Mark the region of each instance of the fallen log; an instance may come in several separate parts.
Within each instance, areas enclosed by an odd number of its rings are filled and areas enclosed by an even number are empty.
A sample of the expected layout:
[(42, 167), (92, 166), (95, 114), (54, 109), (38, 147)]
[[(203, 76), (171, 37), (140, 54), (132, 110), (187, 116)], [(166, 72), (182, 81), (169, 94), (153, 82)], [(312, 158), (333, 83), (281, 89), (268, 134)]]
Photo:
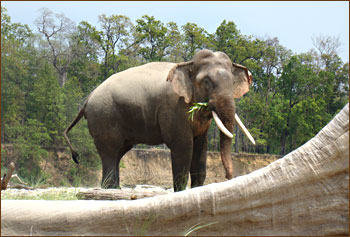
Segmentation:
[(22, 189), (29, 190), (33, 190), (36, 189), (27, 185), (21, 184), (10, 184), (9, 183), (8, 188), (15, 189)]
[(169, 194), (165, 190), (161, 192), (160, 191), (154, 192), (156, 191), (139, 191), (135, 190), (117, 189), (95, 189), (91, 190), (81, 191), (76, 194), (78, 200), (133, 200), (160, 195)]
[(301, 147), (267, 166), (250, 174), (220, 183), (212, 184), (180, 192), (132, 201), (127, 200), (113, 201), (95, 201), (89, 200), (67, 201), (14, 200), (1, 200), (1, 235), (8, 235), (110, 235), (182, 235), (191, 231), (191, 235), (212, 235), (259, 236), (284, 235), (311, 236), (338, 235), (349, 236), (349, 107), (348, 103), (337, 116), (312, 139)]

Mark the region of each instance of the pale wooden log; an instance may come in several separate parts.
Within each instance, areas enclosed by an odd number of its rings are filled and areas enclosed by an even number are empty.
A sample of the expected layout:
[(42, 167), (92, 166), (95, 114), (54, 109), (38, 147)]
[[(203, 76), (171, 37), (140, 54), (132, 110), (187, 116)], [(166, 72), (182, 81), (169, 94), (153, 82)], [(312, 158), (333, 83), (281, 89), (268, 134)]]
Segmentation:
[(24, 185), (28, 186), (27, 182), (26, 184), (23, 180), (21, 180), (17, 174), (12, 175), (12, 178), (16, 178), (18, 182), (22, 184), (23, 185)]
[(191, 235), (233, 235), (237, 236), (260, 235), (296, 235), (300, 236), (341, 235), (349, 236), (349, 107), (348, 105), (324, 128), (312, 139), (301, 147), (266, 167), (246, 175), (224, 182), (213, 184), (176, 193), (131, 201), (126, 200), (112, 201), (30, 201), (1, 200), (1, 235), (148, 235), (181, 235), (199, 225), (204, 227), (192, 232)]
[(148, 197), (152, 197), (154, 196), (167, 194), (167, 192), (166, 191), (162, 192), (146, 191), (128, 190), (122, 189), (92, 189), (94, 190), (79, 191), (76, 196), (80, 200), (134, 200)]

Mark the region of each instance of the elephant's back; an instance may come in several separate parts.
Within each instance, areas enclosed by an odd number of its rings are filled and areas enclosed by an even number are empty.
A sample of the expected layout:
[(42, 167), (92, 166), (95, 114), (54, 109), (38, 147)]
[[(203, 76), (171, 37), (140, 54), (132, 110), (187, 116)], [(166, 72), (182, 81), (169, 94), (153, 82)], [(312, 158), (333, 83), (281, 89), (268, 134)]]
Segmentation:
[[(114, 121), (119, 121), (120, 124), (123, 118), (129, 118), (129, 120), (135, 120), (139, 126), (142, 125), (142, 121), (156, 121), (157, 111), (164, 101), (169, 89), (172, 90), (171, 83), (167, 82), (166, 79), (169, 72), (176, 64), (163, 62), (154, 62), (122, 71), (111, 76), (92, 92), (85, 110), (85, 115), (91, 125), (97, 123), (106, 125)], [(143, 114), (142, 117), (136, 119), (135, 115)], [(111, 123), (108, 127), (115, 127)], [(156, 127), (156, 124), (151, 125)], [(145, 124), (144, 126), (149, 126)]]
[[(146, 90), (151, 90), (158, 91), (162, 89), (156, 87), (161, 87), (170, 84), (166, 80), (168, 74), (171, 68), (172, 68), (176, 65), (174, 63), (162, 62), (153, 62), (147, 64), (127, 69), (127, 70), (114, 74), (104, 81), (100, 86), (95, 89), (93, 93), (95, 97), (99, 97), (105, 95), (108, 93), (113, 94), (120, 93), (120, 94), (132, 92), (135, 96), (136, 92), (141, 93)], [(124, 97), (128, 98), (129, 94)]]
[(176, 64), (167, 62), (154, 62), (148, 63), (143, 65), (127, 69), (127, 70), (114, 74), (104, 81), (100, 86), (101, 87), (119, 86), (120, 85), (125, 86), (130, 83), (139, 85), (154, 83), (158, 84), (162, 82), (166, 82), (166, 79), (169, 72)]
[(139, 93), (142, 93), (146, 90), (157, 92), (158, 92), (162, 89), (157, 87), (163, 87), (169, 84), (166, 80), (168, 74), (171, 68), (172, 68), (177, 64), (166, 62), (153, 62), (147, 64), (127, 69), (127, 70), (114, 74), (107, 79), (92, 92), (89, 100), (91, 104), (94, 100), (99, 100), (102, 98), (108, 100), (106, 97), (112, 97), (119, 94), (123, 97), (128, 98), (130, 97), (130, 93), (135, 96)]

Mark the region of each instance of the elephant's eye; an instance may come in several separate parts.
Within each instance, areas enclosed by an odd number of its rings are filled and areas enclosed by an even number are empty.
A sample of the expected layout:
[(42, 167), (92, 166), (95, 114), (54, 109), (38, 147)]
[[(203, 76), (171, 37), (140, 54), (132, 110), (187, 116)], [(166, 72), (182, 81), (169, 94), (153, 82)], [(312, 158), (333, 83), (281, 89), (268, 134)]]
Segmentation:
[(204, 78), (203, 83), (205, 88), (209, 91), (213, 88), (213, 84), (210, 78), (209, 77), (205, 77), (207, 78)]

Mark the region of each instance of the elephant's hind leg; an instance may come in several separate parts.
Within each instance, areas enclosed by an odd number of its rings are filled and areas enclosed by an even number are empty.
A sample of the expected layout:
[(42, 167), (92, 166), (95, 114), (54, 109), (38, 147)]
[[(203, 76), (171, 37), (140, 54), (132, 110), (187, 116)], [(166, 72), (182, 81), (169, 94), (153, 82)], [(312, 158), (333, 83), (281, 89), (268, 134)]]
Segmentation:
[(110, 189), (111, 188), (120, 188), (119, 183), (119, 166), (120, 160), (125, 153), (130, 150), (132, 146), (129, 148), (124, 146), (124, 141), (120, 142), (115, 142), (117, 141), (112, 142), (107, 139), (98, 139), (94, 138), (96, 147), (101, 159), (102, 163), (102, 178), (101, 187)]
[(117, 159), (118, 149), (114, 148), (108, 148), (104, 147), (101, 152), (98, 148), (102, 162), (102, 178), (101, 187), (104, 188), (119, 188), (119, 173), (117, 169), (116, 170), (117, 164)]
[(120, 171), (119, 173), (120, 167), (120, 161), (125, 154), (130, 150), (132, 149), (133, 145), (133, 144), (124, 143), (122, 147), (119, 150), (116, 158), (116, 162), (115, 166), (116, 174), (117, 180), (116, 178), (117, 184), (117, 188), (120, 188)]

